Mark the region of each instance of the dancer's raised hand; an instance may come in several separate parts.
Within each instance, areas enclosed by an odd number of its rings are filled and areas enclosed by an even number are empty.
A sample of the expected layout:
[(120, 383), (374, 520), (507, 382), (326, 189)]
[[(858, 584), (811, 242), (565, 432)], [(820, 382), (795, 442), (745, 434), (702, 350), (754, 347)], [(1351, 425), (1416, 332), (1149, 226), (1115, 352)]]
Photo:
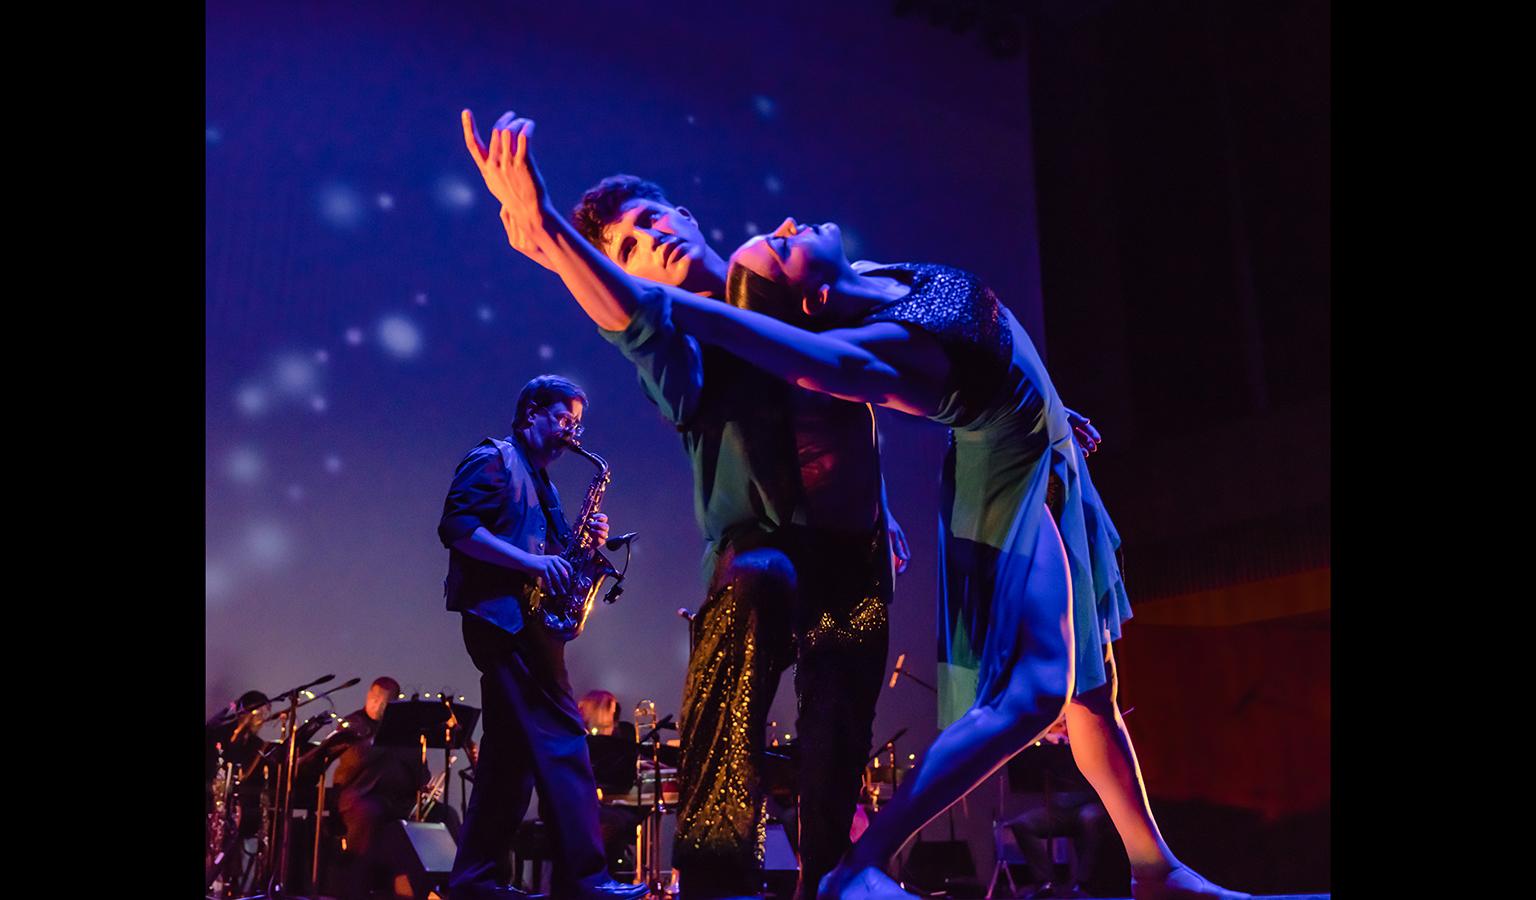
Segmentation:
[[(546, 196), (543, 181), (526, 152), (526, 141), (533, 128), (532, 120), (518, 119), (513, 111), (507, 111), (501, 115), (493, 127), (490, 148), (481, 142), (472, 111), (463, 109), (461, 118), (466, 146), (488, 189), (502, 205), (501, 216), (511, 246), (546, 269), (553, 270), (553, 266), (534, 241), (531, 229), (539, 223), (537, 215), (529, 217), (525, 208), (531, 189), (536, 210)], [(515, 153), (515, 147), (508, 139), (511, 134), (520, 134), (527, 171), (517, 190), (500, 164)], [(509, 145), (514, 147), (513, 153), (506, 152)], [(527, 184), (527, 176), (531, 176), (532, 184)]]

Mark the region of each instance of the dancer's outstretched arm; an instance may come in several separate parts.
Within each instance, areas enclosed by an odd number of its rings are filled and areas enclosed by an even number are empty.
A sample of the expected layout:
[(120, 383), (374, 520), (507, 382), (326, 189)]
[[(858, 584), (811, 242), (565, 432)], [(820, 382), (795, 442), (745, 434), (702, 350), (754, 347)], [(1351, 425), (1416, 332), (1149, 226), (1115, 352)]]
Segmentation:
[(601, 328), (616, 332), (625, 328), (635, 313), (641, 292), (654, 286), (628, 275), (577, 232), (572, 224), (555, 210), (528, 146), (535, 122), (525, 118), (515, 118), (510, 111), (502, 116), (493, 130), (489, 148), (480, 142), (470, 110), (461, 113), (466, 145), (491, 192), (502, 202), (502, 220), (513, 248), (558, 274), (584, 311)]
[(660, 288), (671, 298), (678, 327), (701, 338), (725, 347), (789, 382), (842, 398), (875, 403), (921, 416), (936, 408), (948, 362), (932, 339), (891, 323), (878, 323), (837, 333), (813, 333), (668, 286), (643, 283), (627, 274), (588, 242), (553, 208), (530, 148), (534, 121), (504, 114), (493, 131), (489, 148), (481, 145), (469, 110), (462, 113), (466, 145), (493, 194), (503, 202), (502, 219), (513, 247), (558, 274), (577, 301), (599, 327), (613, 331), (626, 327), (637, 309), (642, 291)]
[(892, 322), (878, 322), (858, 327), (817, 332), (801, 329), (766, 315), (689, 295), (673, 298), (673, 316), (680, 327), (704, 342), (721, 346), (767, 372), (799, 386), (849, 400), (873, 403), (917, 416), (927, 416), (938, 408), (949, 369), (948, 359), (933, 337)]

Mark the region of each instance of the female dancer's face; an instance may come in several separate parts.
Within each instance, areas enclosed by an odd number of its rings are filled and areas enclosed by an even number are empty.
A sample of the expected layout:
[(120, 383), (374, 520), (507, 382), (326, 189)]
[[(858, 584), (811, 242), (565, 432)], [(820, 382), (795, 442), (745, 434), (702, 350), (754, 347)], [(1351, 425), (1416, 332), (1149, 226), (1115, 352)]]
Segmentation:
[(836, 280), (839, 269), (847, 264), (843, 250), (839, 227), (833, 223), (805, 226), (797, 224), (793, 218), (787, 218), (773, 233), (753, 237), (735, 251), (730, 260), (731, 264), (739, 264), (778, 284), (804, 291), (814, 291), (822, 285)]

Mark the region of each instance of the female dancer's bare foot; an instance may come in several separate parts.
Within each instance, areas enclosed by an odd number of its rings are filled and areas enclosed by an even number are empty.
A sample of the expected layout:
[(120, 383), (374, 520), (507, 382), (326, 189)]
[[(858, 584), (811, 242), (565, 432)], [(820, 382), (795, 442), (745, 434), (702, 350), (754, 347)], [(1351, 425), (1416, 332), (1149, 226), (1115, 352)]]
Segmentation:
[(1181, 863), (1162, 878), (1139, 879), (1133, 875), (1131, 882), (1133, 900), (1251, 900), (1250, 894), (1227, 890), (1211, 882)]
[(818, 900), (885, 900), (889, 898), (915, 898), (918, 896), (905, 891), (893, 880), (877, 867), (868, 867), (858, 870), (851, 870), (840, 864), (819, 881), (817, 896)]

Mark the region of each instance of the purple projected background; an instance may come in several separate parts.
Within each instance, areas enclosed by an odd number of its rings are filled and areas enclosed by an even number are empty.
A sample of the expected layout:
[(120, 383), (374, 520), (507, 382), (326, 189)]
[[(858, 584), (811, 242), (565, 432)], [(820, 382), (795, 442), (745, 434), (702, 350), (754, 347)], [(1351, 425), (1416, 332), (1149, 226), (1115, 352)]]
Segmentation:
[[(617, 531), (640, 531), (623, 602), (600, 610), (567, 655), (574, 690), (612, 689), (626, 712), (643, 696), (674, 713), (681, 692), (688, 638), (677, 607), (696, 608), (702, 596), (688, 466), (677, 437), (639, 392), (632, 367), (600, 338), (554, 277), (507, 248), (495, 207), (463, 149), (457, 112), (468, 105), (485, 128), (508, 107), (537, 119), (536, 152), (555, 199), (565, 209), (597, 178), (622, 170), (654, 179), (697, 215), (722, 252), (789, 215), (842, 223), (852, 257), (943, 261), (982, 273), (1042, 344), (1024, 61), (989, 58), (975, 39), (891, 16), (886, 2), (789, 3), (732, 12), (701, 3), (641, 14), (627, 3), (548, 4), (442, 9), (421, 5), (209, 4), (207, 27), (206, 160), (206, 712), (250, 687), (272, 692), (332, 671), (341, 679), (393, 674), (408, 692), (450, 690), (478, 705), (478, 678), (440, 593), (447, 558), (434, 530), (454, 464), (481, 436), (505, 434), (516, 388), (541, 371), (569, 375), (591, 392), (586, 443), (614, 465), (606, 507)], [(944, 432), (928, 424), (882, 414), (890, 495), (916, 555), (895, 599), (891, 646), (921, 678), (933, 680), (936, 483)], [(910, 727), (901, 753), (919, 750), (935, 734), (933, 696), (907, 682), (882, 692), (874, 738)], [(592, 470), (579, 459), (564, 459), (551, 472), (569, 504), (584, 491)], [(793, 733), (793, 691), (786, 680), (774, 706), (781, 733)], [(340, 713), (361, 705), (363, 686), (336, 695)]]

